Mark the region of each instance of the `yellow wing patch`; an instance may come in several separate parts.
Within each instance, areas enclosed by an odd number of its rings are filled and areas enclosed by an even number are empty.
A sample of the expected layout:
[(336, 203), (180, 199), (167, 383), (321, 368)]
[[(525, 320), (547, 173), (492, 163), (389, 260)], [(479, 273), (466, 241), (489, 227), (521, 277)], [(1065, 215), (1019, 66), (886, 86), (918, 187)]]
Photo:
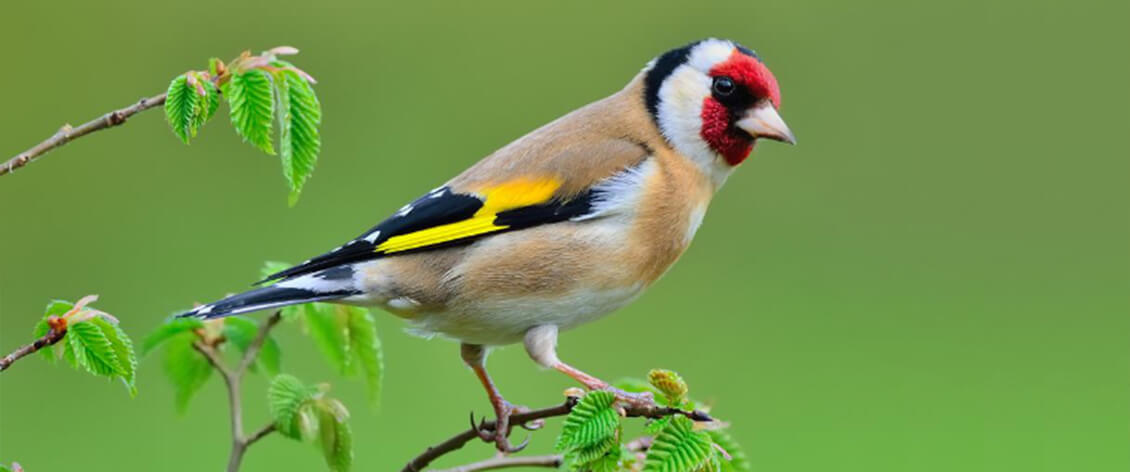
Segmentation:
[(483, 187), (476, 192), (484, 196), (483, 206), (471, 217), (462, 221), (442, 225), (392, 237), (377, 246), (377, 252), (392, 253), (427, 247), (506, 229), (506, 225), (496, 225), (494, 221), (497, 214), (504, 211), (548, 202), (563, 183), (557, 178), (522, 178), (493, 186)]

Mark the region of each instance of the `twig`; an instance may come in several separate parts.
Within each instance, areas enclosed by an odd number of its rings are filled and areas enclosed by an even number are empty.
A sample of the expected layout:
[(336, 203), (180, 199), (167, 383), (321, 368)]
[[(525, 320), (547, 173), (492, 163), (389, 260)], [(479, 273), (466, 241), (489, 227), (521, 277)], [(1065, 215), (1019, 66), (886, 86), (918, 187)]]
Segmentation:
[(249, 436), (245, 436), (243, 426), (240, 386), (243, 376), (259, 352), (270, 330), (281, 321), (281, 311), (276, 311), (262, 323), (253, 341), (249, 344), (235, 370), (227, 368), (218, 352), (210, 345), (202, 341), (194, 342), (193, 347), (203, 355), (216, 369), (224, 380), (228, 391), (229, 407), (231, 418), (232, 440), (232, 447), (227, 468), (227, 472), (236, 472), (239, 468), (245, 451), (252, 444), (275, 430), (275, 425), (271, 423), (261, 428)]
[(558, 468), (563, 464), (563, 459), (561, 455), (545, 455), (541, 456), (515, 457), (498, 457), (437, 472), (474, 472), (526, 466), (531, 467), (535, 467)]
[[(461, 432), (438, 444), (429, 447), (423, 452), (405, 465), (401, 472), (422, 472), (425, 467), (438, 458), (462, 447), (468, 442), (480, 436), (476, 430), (493, 431), (495, 427), (495, 421), (483, 420), (480, 424)], [(638, 417), (657, 418), (675, 415), (682, 415), (696, 421), (713, 421), (712, 417), (701, 411), (687, 411), (679, 409), (654, 405), (628, 405), (623, 408), (626, 417)], [(515, 414), (510, 419), (511, 424), (520, 425), (541, 419), (568, 415), (580, 399), (571, 396), (561, 405)]]
[(52, 326), (47, 333), (30, 344), (21, 347), (0, 359), (0, 371), (6, 370), (16, 361), (45, 347), (53, 345), (60, 341), (66, 335), (66, 327), (58, 328)]
[(0, 175), (8, 174), (44, 154), (73, 140), (99, 130), (106, 129), (120, 125), (133, 115), (139, 112), (158, 106), (163, 105), (167, 95), (163, 93), (152, 97), (143, 98), (133, 105), (107, 113), (95, 119), (75, 127), (65, 124), (52, 136), (0, 165)]

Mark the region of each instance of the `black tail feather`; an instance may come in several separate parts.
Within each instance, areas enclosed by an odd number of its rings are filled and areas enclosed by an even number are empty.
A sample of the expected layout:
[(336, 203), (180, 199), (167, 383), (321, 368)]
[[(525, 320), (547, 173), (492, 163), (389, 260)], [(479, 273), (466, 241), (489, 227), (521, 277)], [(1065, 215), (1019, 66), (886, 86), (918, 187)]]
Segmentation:
[(178, 318), (191, 317), (206, 319), (212, 319), (244, 313), (282, 307), (297, 304), (338, 299), (358, 294), (356, 290), (342, 290), (322, 292), (302, 288), (290, 287), (280, 287), (276, 285), (258, 288), (242, 293), (230, 296), (216, 302), (203, 305), (181, 314), (177, 315)]

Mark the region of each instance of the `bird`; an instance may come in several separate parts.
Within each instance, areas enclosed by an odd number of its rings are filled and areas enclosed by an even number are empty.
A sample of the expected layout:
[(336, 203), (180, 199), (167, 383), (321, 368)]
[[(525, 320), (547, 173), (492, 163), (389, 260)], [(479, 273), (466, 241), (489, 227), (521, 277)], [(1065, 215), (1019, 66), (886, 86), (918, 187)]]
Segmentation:
[(797, 140), (780, 115), (781, 95), (777, 79), (756, 52), (728, 39), (707, 38), (667, 51), (648, 62), (621, 90), (569, 113), (504, 146), (341, 246), (265, 278), (254, 289), (194, 308), (179, 316), (209, 319), (315, 301), (378, 307), (410, 322), (413, 331), (458, 340), (462, 358), (485, 388), (497, 419), (493, 433), (481, 431), (479, 435), (505, 453), (520, 449), (509, 444), (510, 416), (525, 409), (507, 402), (486, 370), (486, 356), (493, 347), (522, 343), (531, 359), (544, 368), (562, 372), (591, 390), (609, 390), (624, 402), (650, 402), (649, 395), (626, 392), (559, 359), (557, 349), (558, 333), (597, 319), (632, 302), (667, 271), (691, 243), (712, 198), (735, 169), (748, 158), (759, 138), (795, 144)]

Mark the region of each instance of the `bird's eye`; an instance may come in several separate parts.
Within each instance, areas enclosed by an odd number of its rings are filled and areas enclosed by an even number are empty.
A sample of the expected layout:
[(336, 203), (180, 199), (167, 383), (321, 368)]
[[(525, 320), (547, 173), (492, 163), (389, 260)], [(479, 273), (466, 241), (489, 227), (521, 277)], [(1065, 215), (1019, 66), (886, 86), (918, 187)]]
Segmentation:
[(730, 96), (735, 91), (736, 87), (734, 82), (731, 78), (724, 76), (714, 77), (713, 84), (713, 89), (715, 93), (721, 96)]

